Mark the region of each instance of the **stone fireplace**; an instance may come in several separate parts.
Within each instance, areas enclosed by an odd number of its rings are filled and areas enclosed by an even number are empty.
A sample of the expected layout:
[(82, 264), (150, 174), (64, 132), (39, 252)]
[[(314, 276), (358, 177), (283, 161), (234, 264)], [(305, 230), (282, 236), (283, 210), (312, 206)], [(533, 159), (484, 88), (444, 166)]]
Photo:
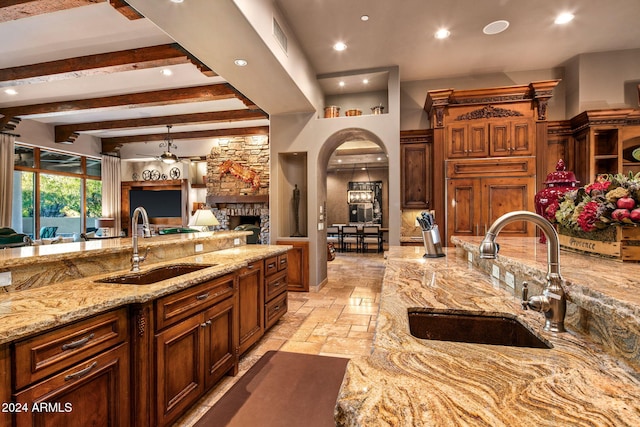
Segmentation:
[(221, 228), (231, 230), (239, 225), (248, 224), (260, 226), (260, 242), (266, 245), (269, 241), (269, 198), (268, 194), (269, 186), (269, 151), (268, 138), (265, 134), (260, 136), (238, 137), (218, 140), (218, 144), (207, 157), (207, 170), (206, 181), (207, 195), (206, 200), (219, 222)]

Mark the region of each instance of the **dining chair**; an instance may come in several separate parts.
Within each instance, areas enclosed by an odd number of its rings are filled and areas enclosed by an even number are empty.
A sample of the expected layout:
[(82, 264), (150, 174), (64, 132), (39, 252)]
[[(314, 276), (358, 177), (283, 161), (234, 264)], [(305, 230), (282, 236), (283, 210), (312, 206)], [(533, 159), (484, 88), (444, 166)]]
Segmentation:
[(328, 226), (327, 229), (327, 243), (331, 243), (335, 246), (334, 247), (340, 250), (342, 249), (342, 245), (340, 231), (339, 227), (335, 226)]
[(360, 248), (360, 237), (356, 226), (343, 226), (342, 229), (342, 243), (343, 251), (347, 251), (347, 247), (351, 251), (354, 245), (355, 247), (355, 251), (358, 252)]
[(379, 226), (363, 226), (362, 243), (362, 251), (364, 252), (368, 250), (370, 245), (375, 245), (376, 250), (378, 253), (382, 251), (382, 235)]

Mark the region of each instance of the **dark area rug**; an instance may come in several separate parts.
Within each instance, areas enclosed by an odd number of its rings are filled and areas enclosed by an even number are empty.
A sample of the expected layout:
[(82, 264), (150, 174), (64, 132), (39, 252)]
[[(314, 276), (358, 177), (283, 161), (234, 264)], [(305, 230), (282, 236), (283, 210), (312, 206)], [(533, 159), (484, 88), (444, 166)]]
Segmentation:
[(302, 426), (307, 427), (336, 426), (332, 415), (345, 370), (349, 359), (278, 351), (269, 351), (252, 367), (244, 375), (195, 425), (195, 427), (214, 427), (223, 426), (250, 427), (254, 426), (267, 427), (281, 426), (286, 427)]

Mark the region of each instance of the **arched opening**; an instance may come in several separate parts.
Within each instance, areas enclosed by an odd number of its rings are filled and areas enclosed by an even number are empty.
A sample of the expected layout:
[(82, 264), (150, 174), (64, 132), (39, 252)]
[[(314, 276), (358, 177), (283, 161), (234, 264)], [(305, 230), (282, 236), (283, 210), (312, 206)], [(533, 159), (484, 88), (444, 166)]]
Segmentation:
[[(326, 194), (326, 205), (322, 208), (328, 230), (335, 231), (334, 226), (342, 230), (342, 226), (356, 226), (361, 233), (366, 227), (378, 227), (383, 240), (388, 240), (386, 235), (389, 225), (389, 165), (386, 147), (379, 137), (367, 130), (356, 128), (351, 128), (336, 132), (327, 139), (320, 151), (318, 161), (318, 170), (325, 174), (319, 185), (325, 185), (322, 193)], [(342, 244), (341, 235), (339, 243), (329, 235), (329, 240), (333, 242), (338, 251), (344, 250), (344, 254), (354, 254), (365, 251), (379, 253), (383, 245)]]

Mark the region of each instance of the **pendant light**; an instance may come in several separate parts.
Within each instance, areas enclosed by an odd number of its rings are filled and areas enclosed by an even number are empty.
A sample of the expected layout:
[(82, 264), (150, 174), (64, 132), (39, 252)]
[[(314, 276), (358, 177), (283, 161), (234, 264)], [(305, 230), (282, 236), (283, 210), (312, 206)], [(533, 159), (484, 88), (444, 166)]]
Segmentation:
[(172, 125), (167, 125), (167, 135), (164, 142), (160, 144), (160, 148), (166, 146), (167, 150), (163, 152), (159, 159), (166, 164), (171, 164), (176, 163), (179, 159), (175, 154), (171, 152), (171, 148), (178, 148), (174, 143), (173, 145), (173, 140), (170, 135), (170, 130), (172, 127)]

